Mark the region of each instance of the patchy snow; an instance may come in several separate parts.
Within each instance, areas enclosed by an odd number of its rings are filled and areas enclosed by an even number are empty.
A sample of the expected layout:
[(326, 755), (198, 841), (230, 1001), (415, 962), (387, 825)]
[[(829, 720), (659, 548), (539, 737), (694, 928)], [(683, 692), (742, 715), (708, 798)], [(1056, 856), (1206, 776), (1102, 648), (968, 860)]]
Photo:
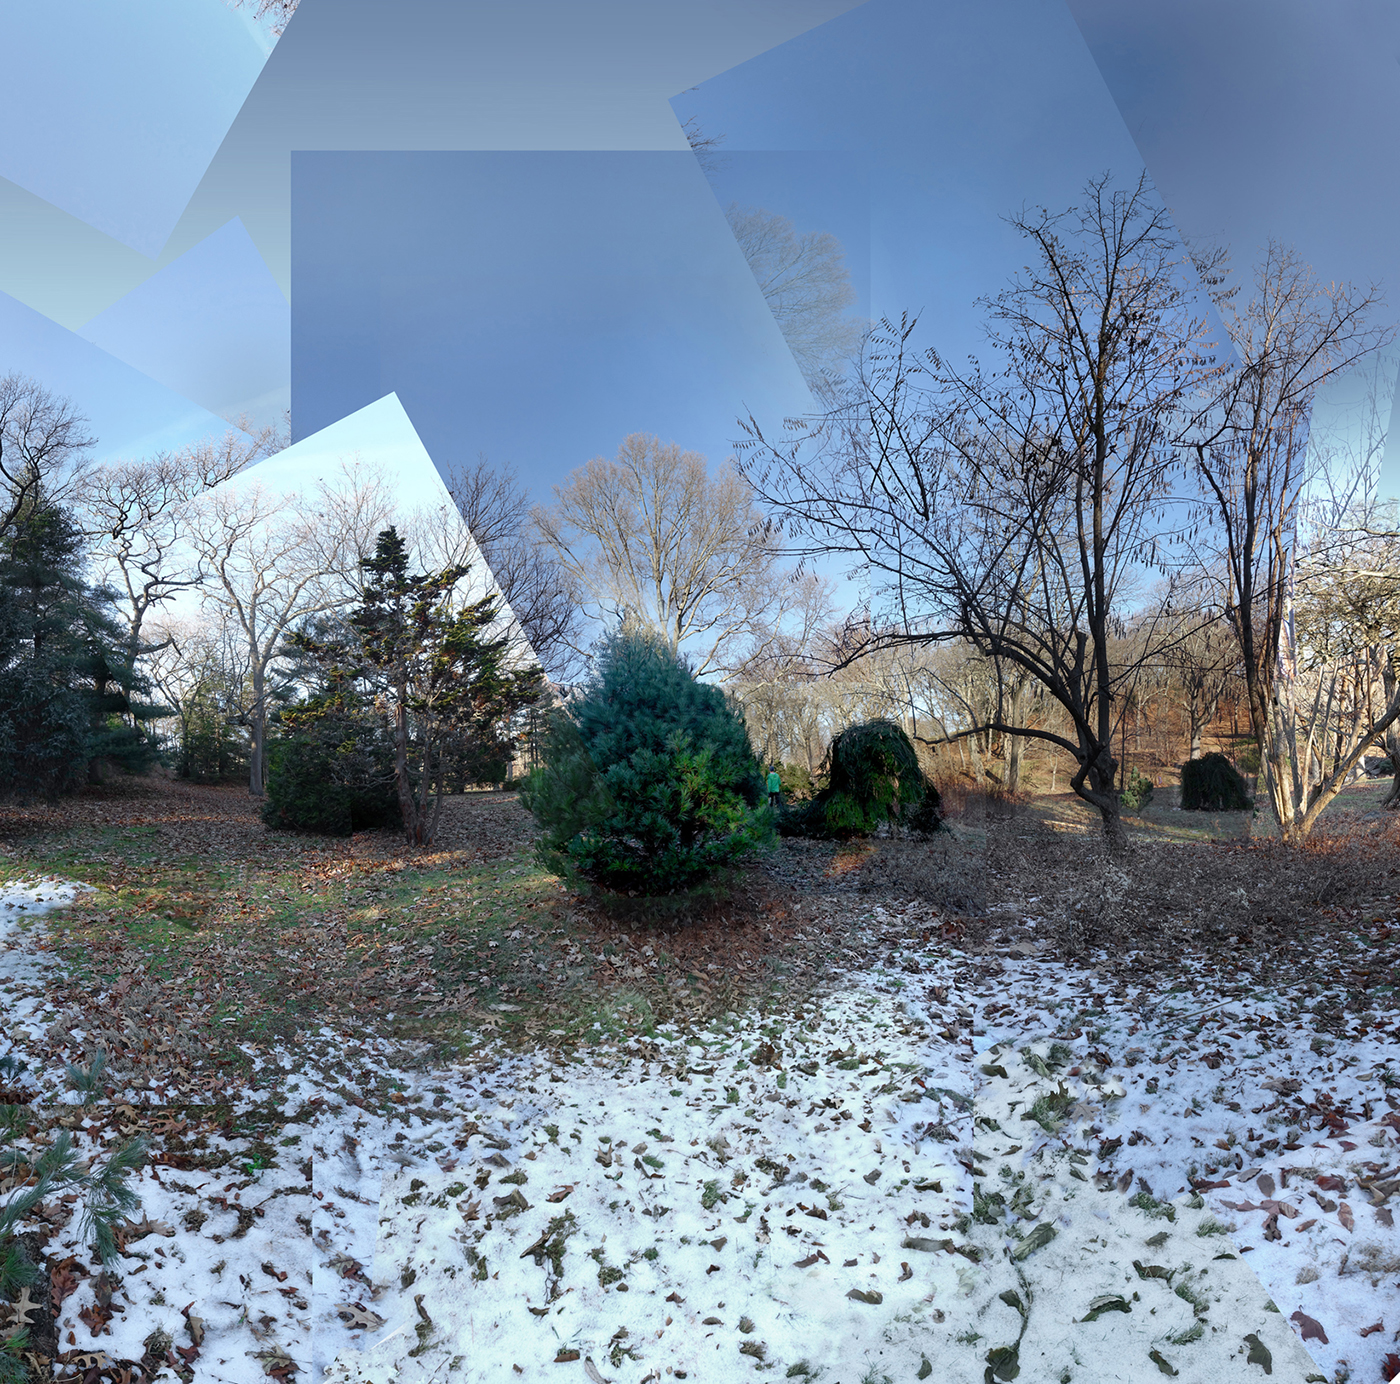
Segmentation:
[(91, 886), (54, 877), (25, 877), (0, 882), (0, 928), (8, 927), (14, 918), (24, 915), (35, 916), (68, 906), (84, 893), (94, 892)]
[(35, 920), (52, 911), (68, 906), (92, 889), (88, 885), (56, 878), (32, 876), (0, 881), (0, 999), (4, 1012), (4, 1024), (0, 1028), (0, 1057), (13, 1051), (21, 1032), (37, 1039), (49, 1020), (38, 1024), (36, 1017), (44, 1007), (39, 996), (53, 968), (52, 960), (44, 958), (33, 942), (43, 934)]
[[(1207, 979), (1165, 996), (1030, 952), (1005, 962), (911, 946), (888, 970), (842, 976), (824, 1000), (575, 1056), (494, 1053), (470, 1068), (425, 1069), (418, 1050), (326, 1028), (298, 1051), (268, 1056), (234, 1116), (155, 1120), (174, 1153), (144, 1170), (109, 1312), (76, 1219), (59, 1217), (47, 1253), (75, 1257), (76, 1283), (60, 1305), (60, 1337), (71, 1353), (134, 1361), (155, 1343), (196, 1363), (197, 1378), (243, 1384), (290, 1372), (331, 1381), (497, 1380), (537, 1375), (625, 1381), (803, 1376), (834, 1383), (1002, 1378), (1087, 1381), (1249, 1378), (1375, 1380), (1400, 1331), (1393, 1293), (1400, 1266), (1388, 1202), (1399, 1186), (1394, 1029), (1336, 1007), (1337, 992), (1280, 996), (1241, 985), (1222, 1001)], [(122, 1109), (73, 1111), (79, 1146), (112, 1145), (139, 1117)], [(53, 1018), (38, 1012), (14, 1033), (19, 1050)]]

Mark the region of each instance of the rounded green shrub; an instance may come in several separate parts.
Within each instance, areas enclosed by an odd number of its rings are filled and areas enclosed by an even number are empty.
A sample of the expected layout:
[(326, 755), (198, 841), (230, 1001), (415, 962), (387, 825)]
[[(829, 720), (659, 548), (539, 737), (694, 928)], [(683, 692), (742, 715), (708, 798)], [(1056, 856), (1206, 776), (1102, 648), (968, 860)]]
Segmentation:
[(543, 830), (540, 857), (555, 872), (621, 892), (658, 895), (690, 889), (731, 866), (772, 838), (771, 814), (763, 803), (763, 777), (744, 724), (717, 687), (697, 682), (669, 644), (651, 634), (630, 632), (612, 637), (602, 647), (594, 679), (580, 700), (551, 716), (541, 741), (541, 764), (526, 781), (521, 797)]
[(808, 766), (799, 762), (790, 762), (780, 765), (781, 794), (784, 800), (791, 802), (810, 800), (818, 790), (818, 784)]
[(1183, 810), (1218, 811), (1247, 810), (1251, 805), (1245, 780), (1223, 754), (1214, 752), (1197, 759), (1188, 761), (1181, 767), (1181, 806)]
[(935, 831), (942, 821), (941, 802), (937, 789), (920, 768), (915, 748), (902, 728), (887, 719), (880, 718), (848, 727), (832, 739), (823, 767), (827, 785), (808, 802), (785, 813), (780, 826), (785, 833), (843, 838), (870, 834), (886, 822), (924, 833)]
[(312, 700), (283, 714), (283, 732), (268, 742), (267, 796), (261, 813), (265, 824), (275, 829), (310, 831), (339, 836), (401, 824), (401, 811), (395, 787), (392, 747), (387, 736), (352, 698), (333, 696)]

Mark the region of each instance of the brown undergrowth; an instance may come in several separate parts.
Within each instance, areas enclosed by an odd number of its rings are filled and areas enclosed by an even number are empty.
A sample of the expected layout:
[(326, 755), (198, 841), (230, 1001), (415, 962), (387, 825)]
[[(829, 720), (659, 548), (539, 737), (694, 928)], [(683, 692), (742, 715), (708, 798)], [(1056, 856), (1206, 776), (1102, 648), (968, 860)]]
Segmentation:
[(1268, 969), (1296, 984), (1325, 964), (1385, 1003), (1400, 978), (1393, 940), (1400, 940), (1400, 821), (1337, 813), (1302, 851), (1269, 840), (1169, 841), (1138, 834), (1126, 859), (1110, 861), (1095, 830), (1071, 830), (1037, 804), (967, 802), (936, 837), (837, 844), (791, 838), (715, 893), (672, 905), (573, 896), (533, 859), (534, 825), (512, 794), (484, 793), (449, 799), (436, 845), (412, 852), (390, 831), (340, 840), (267, 831), (245, 791), (137, 780), (46, 807), (0, 807), (0, 861), (10, 875), (37, 871), (88, 881), (99, 893), (46, 922), (57, 961), (48, 996), (58, 1013), (45, 1038), (48, 1061), (86, 1061), (105, 1050), (115, 1077), (159, 1100), (219, 1101), (248, 1079), (254, 1054), (320, 1030), (428, 1039), (435, 1052), (479, 1050), (483, 1041), (574, 1046), (673, 1022), (704, 1022), (731, 1009), (804, 1000), (843, 970), (884, 964), (900, 943), (989, 957), (1032, 949), (1140, 971), (1208, 964)]

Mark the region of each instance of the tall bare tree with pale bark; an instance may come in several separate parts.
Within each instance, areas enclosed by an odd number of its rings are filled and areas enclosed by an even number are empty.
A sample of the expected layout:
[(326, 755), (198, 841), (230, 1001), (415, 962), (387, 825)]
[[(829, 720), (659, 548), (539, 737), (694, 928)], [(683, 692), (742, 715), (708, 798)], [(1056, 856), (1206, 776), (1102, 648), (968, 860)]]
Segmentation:
[(728, 463), (712, 475), (703, 456), (639, 432), (624, 439), (614, 462), (595, 457), (555, 490), (555, 504), (534, 510), (537, 527), (594, 615), (612, 625), (632, 624), (656, 631), (692, 660), (695, 675), (735, 671), (761, 658), (780, 642), (785, 621), (813, 597), (812, 586), (798, 572), (782, 570), (783, 549), (776, 527), (756, 507), (750, 484)]
[(230, 429), (222, 439), (206, 439), (174, 452), (161, 452), (149, 458), (111, 462), (93, 470), (81, 492), (76, 510), (92, 546), (90, 551), (121, 596), (128, 659), (132, 663), (151, 650), (142, 640), (142, 630), (152, 613), (184, 591), (200, 585), (204, 578), (197, 554), (185, 541), (193, 506), (202, 494), (224, 483), (274, 448), (275, 437), (271, 428), (257, 433)]
[(1359, 364), (1388, 342), (1392, 333), (1376, 321), (1380, 291), (1321, 281), (1295, 251), (1271, 241), (1256, 268), (1248, 297), (1230, 283), (1227, 257), (1220, 251), (1199, 255), (1196, 263), (1231, 337), (1237, 358), (1201, 415), (1191, 449), (1206, 499), (1204, 512), (1215, 524), (1227, 576), (1224, 610), (1239, 642), (1252, 732), (1260, 746), (1263, 784), (1284, 840), (1303, 841), (1316, 817), (1307, 804), (1307, 767), (1296, 762), (1296, 708), (1293, 704), (1297, 651), (1289, 616), (1296, 576), (1299, 506), (1309, 480), (1312, 407), (1322, 385)]
[(276, 494), (255, 481), (231, 482), (208, 493), (192, 513), (188, 538), (207, 576), (204, 599), (238, 630), (247, 656), (249, 686), (244, 710), (250, 737), (249, 790), (254, 797), (262, 797), (265, 790), (265, 745), (272, 686), (269, 674), (292, 628), (313, 616), (344, 606), (359, 591), (361, 560), (373, 551), (377, 534), (391, 520), (393, 508), (389, 487), (378, 473), (346, 463), (339, 473), (305, 494)]

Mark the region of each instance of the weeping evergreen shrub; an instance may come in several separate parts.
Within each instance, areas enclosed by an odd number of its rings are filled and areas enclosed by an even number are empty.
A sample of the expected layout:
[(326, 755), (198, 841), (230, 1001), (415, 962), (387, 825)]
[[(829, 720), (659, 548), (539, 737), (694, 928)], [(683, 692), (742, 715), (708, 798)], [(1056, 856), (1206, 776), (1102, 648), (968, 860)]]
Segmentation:
[(915, 748), (902, 728), (887, 719), (880, 718), (848, 727), (833, 738), (822, 770), (827, 784), (806, 803), (793, 807), (782, 817), (781, 828), (785, 833), (841, 838), (870, 835), (885, 821), (919, 832), (934, 832), (943, 820), (939, 792), (920, 767)]
[(1183, 810), (1220, 811), (1248, 810), (1251, 805), (1245, 781), (1226, 756), (1216, 751), (1197, 759), (1188, 761), (1181, 767), (1181, 806)]
[(696, 681), (681, 658), (661, 639), (643, 631), (611, 637), (602, 648), (594, 678), (580, 701), (550, 716), (541, 740), (541, 763), (523, 785), (522, 799), (543, 830), (540, 857), (554, 872), (620, 892), (657, 895), (689, 890), (726, 870), (772, 838), (772, 815), (764, 804), (764, 779), (741, 716), (729, 706), (719, 688)]

